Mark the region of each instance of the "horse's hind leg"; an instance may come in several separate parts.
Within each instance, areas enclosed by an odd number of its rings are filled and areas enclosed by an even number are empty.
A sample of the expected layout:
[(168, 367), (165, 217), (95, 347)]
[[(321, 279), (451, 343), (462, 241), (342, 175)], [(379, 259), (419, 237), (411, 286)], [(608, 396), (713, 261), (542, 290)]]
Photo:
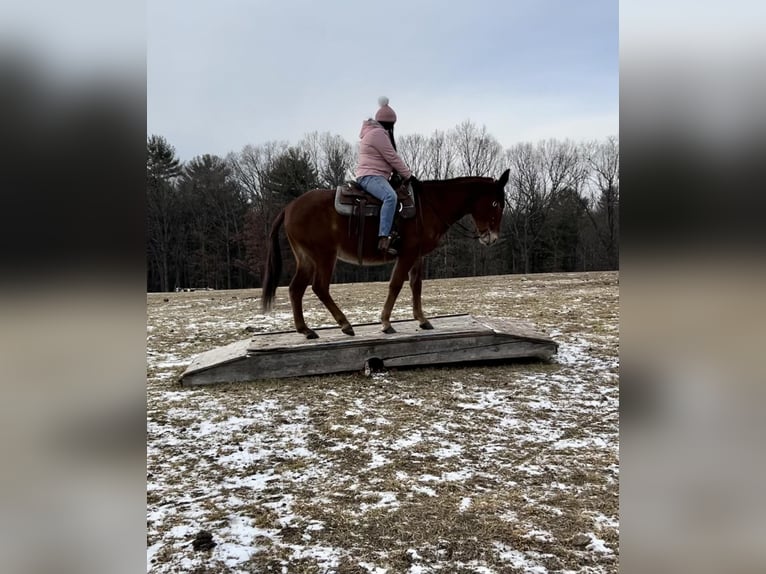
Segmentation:
[(298, 260), (295, 274), (289, 285), (289, 294), (294, 320), (294, 324), (297, 332), (305, 335), (307, 339), (313, 339), (318, 337), (315, 331), (307, 327), (304, 319), (302, 302), (305, 291), (311, 280), (312, 268)]
[(336, 304), (329, 293), (329, 289), (333, 266), (324, 266), (318, 265), (312, 286), (312, 290), (333, 316), (340, 326), (343, 333), (351, 336), (355, 335), (354, 330), (345, 315)]
[(418, 258), (409, 272), (409, 278), (412, 295), (413, 315), (416, 321), (418, 321), (420, 328), (426, 330), (433, 329), (433, 327), (426, 317), (422, 309), (421, 295), (422, 291), (422, 258)]

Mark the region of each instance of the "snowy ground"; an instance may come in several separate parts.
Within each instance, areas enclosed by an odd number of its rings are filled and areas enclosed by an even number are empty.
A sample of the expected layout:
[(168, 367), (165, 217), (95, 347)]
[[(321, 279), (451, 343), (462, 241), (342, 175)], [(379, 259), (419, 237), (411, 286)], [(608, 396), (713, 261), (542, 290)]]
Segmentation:
[[(247, 326), (258, 332), (293, 328), (285, 288), (278, 289), (276, 310), (266, 317), (259, 313), (259, 291), (206, 291), (148, 295), (147, 370), (147, 572), (191, 572), (376, 573), (615, 573), (619, 566), (618, 462), (618, 273), (589, 273), (490, 277), (429, 281), (424, 284), (424, 309), (430, 316), (465, 312), (528, 321), (561, 344), (552, 362), (394, 370), (365, 377), (361, 373), (185, 389), (176, 379), (198, 352), (248, 337)], [(333, 285), (332, 293), (353, 324), (375, 321), (385, 296), (385, 283)], [(311, 327), (332, 325), (332, 318), (310, 292), (306, 297), (306, 317)], [(212, 533), (216, 547), (195, 551), (191, 543), (200, 529)], [(392, 318), (410, 319), (409, 294), (405, 286)]]

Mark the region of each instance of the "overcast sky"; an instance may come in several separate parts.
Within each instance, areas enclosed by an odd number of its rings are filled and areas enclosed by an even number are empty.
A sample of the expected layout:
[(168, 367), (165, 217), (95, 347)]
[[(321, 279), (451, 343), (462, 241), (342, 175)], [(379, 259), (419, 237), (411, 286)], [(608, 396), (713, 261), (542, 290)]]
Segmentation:
[(205, 153), (220, 155), (277, 139), (296, 144), (309, 132), (331, 132), (355, 144), (362, 120), (376, 113), (378, 96), (386, 95), (398, 116), (397, 135), (449, 130), (466, 119), (486, 128), (504, 146), (551, 137), (579, 140), (618, 135), (618, 0), (454, 0), (392, 0), (371, 2), (360, 0), (155, 0), (147, 2), (147, 132), (165, 136), (183, 161)]

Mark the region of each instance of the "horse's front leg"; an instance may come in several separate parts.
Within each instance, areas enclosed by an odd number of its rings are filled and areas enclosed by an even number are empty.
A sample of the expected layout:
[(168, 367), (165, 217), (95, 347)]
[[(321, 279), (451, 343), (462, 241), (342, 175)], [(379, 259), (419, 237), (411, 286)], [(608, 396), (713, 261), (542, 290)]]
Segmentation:
[(422, 289), (422, 257), (418, 257), (409, 272), (409, 278), (412, 295), (413, 316), (419, 324), (420, 328), (428, 330), (433, 328), (432, 324), (427, 319), (422, 309), (421, 295)]
[(382, 331), (387, 334), (396, 333), (395, 329), (391, 325), (390, 318), (394, 305), (413, 262), (407, 261), (400, 257), (394, 267), (389, 284), (388, 293), (381, 315)]

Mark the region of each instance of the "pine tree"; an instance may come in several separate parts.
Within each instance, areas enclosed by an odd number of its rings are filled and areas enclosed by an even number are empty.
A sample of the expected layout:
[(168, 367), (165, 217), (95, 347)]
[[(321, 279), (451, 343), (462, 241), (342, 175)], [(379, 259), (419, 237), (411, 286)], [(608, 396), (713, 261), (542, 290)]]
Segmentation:
[(152, 135), (147, 140), (146, 174), (147, 180), (147, 231), (148, 269), (147, 288), (151, 290), (170, 291), (171, 256), (178, 217), (178, 205), (177, 180), (181, 172), (181, 163), (175, 154), (175, 150), (163, 136)]

